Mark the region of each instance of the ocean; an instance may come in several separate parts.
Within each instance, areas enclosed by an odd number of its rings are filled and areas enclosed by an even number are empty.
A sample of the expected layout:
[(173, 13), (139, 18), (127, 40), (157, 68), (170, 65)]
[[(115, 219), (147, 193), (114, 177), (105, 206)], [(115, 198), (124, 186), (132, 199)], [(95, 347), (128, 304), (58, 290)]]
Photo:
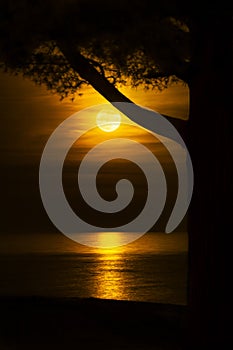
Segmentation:
[[(121, 248), (113, 249), (90, 249), (72, 242), (60, 233), (34, 233), (34, 230), (49, 230), (50, 224), (41, 202), (38, 189), (38, 167), (43, 149), (49, 137), (59, 124), (74, 113), (88, 107), (105, 102), (102, 97), (89, 86), (84, 90), (84, 94), (71, 103), (68, 99), (61, 102), (57, 96), (49, 95), (45, 88), (36, 86), (31, 82), (19, 76), (10, 76), (4, 73), (0, 75), (0, 101), (2, 113), (2, 130), (1, 144), (3, 149), (2, 164), (3, 185), (1, 189), (2, 209), (0, 243), (0, 296), (34, 296), (95, 297), (99, 298), (148, 301), (181, 304), (186, 304), (187, 258), (187, 233), (173, 233), (168, 235), (161, 233), (149, 233), (136, 241)], [(188, 89), (181, 84), (177, 84), (156, 95), (154, 91), (146, 92), (140, 88), (134, 91), (130, 88), (123, 88), (122, 92), (138, 104), (155, 110), (163, 114), (186, 119), (189, 105)]]
[(48, 234), (38, 234), (22, 236), (18, 235), (1, 241), (0, 258), (0, 296), (35, 296), (68, 297), (91, 297), (107, 299), (143, 301), (186, 305), (187, 268), (187, 233), (176, 232), (171, 234), (157, 233), (148, 233), (136, 241), (121, 247), (110, 249), (92, 249), (73, 242), (62, 235)]

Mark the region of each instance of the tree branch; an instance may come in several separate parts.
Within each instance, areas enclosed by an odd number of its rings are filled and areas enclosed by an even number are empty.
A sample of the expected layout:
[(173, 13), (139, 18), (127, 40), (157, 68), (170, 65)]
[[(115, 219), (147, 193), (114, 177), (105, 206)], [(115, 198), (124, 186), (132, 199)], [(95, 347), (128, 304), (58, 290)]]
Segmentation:
[[(105, 99), (111, 103), (118, 102), (123, 102), (134, 103), (118, 90), (113, 84), (109, 82), (107, 78), (98, 72), (96, 68), (90, 63), (89, 59), (82, 55), (78, 50), (74, 49), (74, 45), (68, 45), (64, 42), (59, 42), (59, 46), (62, 52), (73, 69), (78, 72), (81, 78), (89, 82), (95, 90), (101, 94)], [(185, 141), (186, 129), (186, 124), (184, 120), (173, 118), (167, 115), (163, 115), (177, 130)]]

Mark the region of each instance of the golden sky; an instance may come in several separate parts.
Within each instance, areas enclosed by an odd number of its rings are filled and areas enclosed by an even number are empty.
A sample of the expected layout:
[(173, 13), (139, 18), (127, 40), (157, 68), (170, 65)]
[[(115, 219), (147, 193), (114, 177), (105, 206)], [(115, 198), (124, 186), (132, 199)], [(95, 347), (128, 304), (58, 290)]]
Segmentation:
[[(83, 95), (72, 102), (68, 99), (60, 101), (58, 96), (50, 94), (43, 86), (37, 86), (30, 81), (19, 76), (10, 76), (4, 73), (0, 73), (0, 104), (2, 128), (4, 132), (2, 135), (0, 148), (7, 163), (12, 156), (15, 162), (27, 162), (36, 156), (36, 160), (41, 155), (43, 148), (52, 131), (64, 120), (72, 114), (84, 108), (101, 103), (106, 103), (106, 100), (96, 92), (93, 88), (89, 87), (82, 90)], [(122, 88), (122, 92), (136, 103), (155, 110), (162, 114), (184, 119), (187, 118), (189, 105), (188, 88), (180, 84), (171, 87), (163, 92), (147, 91), (138, 88), (137, 90), (126, 87)]]
[[(45, 213), (40, 197), (38, 183), (38, 173), (41, 156), (46, 143), (51, 134), (59, 124), (74, 113), (90, 106), (107, 102), (96, 92), (90, 87), (82, 90), (83, 95), (73, 102), (68, 99), (60, 101), (58, 96), (52, 95), (42, 86), (36, 86), (31, 81), (24, 79), (20, 76), (10, 76), (1, 72), (0, 77), (0, 103), (2, 132), (0, 141), (1, 157), (1, 166), (2, 180), (4, 184), (2, 192), (2, 203), (4, 203), (2, 210), (5, 221), (2, 225), (3, 231), (18, 232), (43, 231), (45, 226), (48, 231), (55, 229)], [(153, 91), (133, 90), (126, 86), (121, 91), (136, 103), (155, 110), (160, 113), (183, 119), (187, 118), (189, 105), (188, 88), (182, 85), (175, 85), (161, 93)], [(140, 134), (138, 139), (150, 142), (147, 136)], [(128, 134), (133, 135), (134, 131), (128, 129)], [(123, 129), (119, 128), (117, 132), (119, 134)], [(168, 158), (164, 157), (164, 162)], [(12, 212), (14, 217), (12, 221)]]

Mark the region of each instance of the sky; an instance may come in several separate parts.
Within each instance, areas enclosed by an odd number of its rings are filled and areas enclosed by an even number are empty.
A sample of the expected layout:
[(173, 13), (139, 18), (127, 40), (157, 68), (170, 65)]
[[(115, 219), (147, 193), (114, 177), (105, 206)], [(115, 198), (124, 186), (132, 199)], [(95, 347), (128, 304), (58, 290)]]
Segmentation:
[[(107, 102), (91, 86), (81, 90), (82, 95), (72, 102), (68, 99), (60, 101), (58, 96), (50, 94), (43, 86), (37, 86), (29, 80), (24, 79), (20, 76), (11, 76), (5, 73), (0, 73), (0, 102), (2, 134), (0, 143), (1, 157), (2, 193), (2, 208), (3, 218), (1, 236), (10, 233), (56, 232), (58, 231), (49, 220), (41, 202), (38, 183), (38, 175), (40, 160), (45, 145), (52, 132), (57, 128), (59, 124), (74, 113), (88, 107)], [(121, 89), (124, 94), (136, 103), (164, 114), (177, 118), (186, 119), (188, 115), (189, 101), (187, 86), (180, 84), (172, 86), (163, 92), (147, 91), (125, 87)], [(97, 127), (94, 136), (85, 139), (82, 144), (84, 154), (95, 138), (97, 134), (101, 135), (101, 130)], [(146, 135), (142, 133), (140, 137), (149, 144), (153, 144)], [(129, 128), (126, 134), (133, 136), (134, 130)], [(69, 179), (69, 170), (73, 166), (68, 165), (66, 179)], [(69, 180), (67, 184), (67, 196), (69, 191)], [(85, 123), (85, 120), (80, 120), (80, 123)], [(116, 165), (112, 172), (116, 172)], [(79, 148), (79, 157), (81, 152)], [(70, 156), (72, 161), (72, 153)]]

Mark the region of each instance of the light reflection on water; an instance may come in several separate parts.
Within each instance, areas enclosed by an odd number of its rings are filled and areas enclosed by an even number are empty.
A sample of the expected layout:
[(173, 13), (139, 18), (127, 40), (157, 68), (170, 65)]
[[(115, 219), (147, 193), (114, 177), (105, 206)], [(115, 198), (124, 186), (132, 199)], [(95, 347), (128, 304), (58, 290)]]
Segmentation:
[(144, 236), (136, 241), (124, 246), (110, 249), (93, 249), (76, 244), (62, 236), (55, 238), (44, 236), (47, 240), (40, 239), (40, 244), (35, 238), (34, 252), (32, 242), (28, 248), (25, 240), (22, 246), (23, 252), (15, 254), (12, 247), (8, 255), (0, 254), (0, 272), (1, 276), (0, 295), (37, 295), (75, 297), (94, 297), (112, 299), (134, 300), (182, 304), (186, 304), (187, 252), (187, 236), (183, 234), (155, 234), (151, 233)]
[(105, 255), (107, 254), (101, 256), (97, 258), (100, 268), (96, 275), (96, 295), (98, 298), (117, 299), (124, 299), (127, 293), (126, 291), (125, 284), (126, 282), (124, 270), (124, 261), (121, 255), (115, 254), (111, 254)]

